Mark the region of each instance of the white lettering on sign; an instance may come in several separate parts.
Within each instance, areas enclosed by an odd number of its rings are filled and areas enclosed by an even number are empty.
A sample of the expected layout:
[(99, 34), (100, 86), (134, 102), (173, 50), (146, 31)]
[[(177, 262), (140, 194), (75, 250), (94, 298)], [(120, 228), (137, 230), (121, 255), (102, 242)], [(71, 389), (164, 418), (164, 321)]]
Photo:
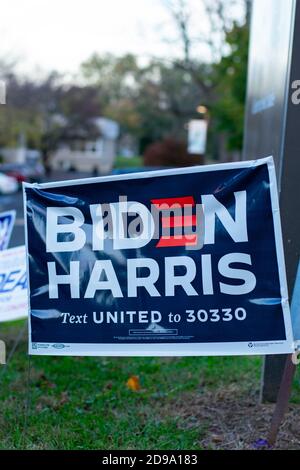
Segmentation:
[[(129, 249), (137, 249), (143, 247), (152, 240), (155, 229), (154, 218), (145, 205), (135, 201), (104, 204), (96, 204), (90, 205), (90, 212), (92, 223), (92, 251), (102, 251), (104, 247), (104, 239), (110, 237), (113, 241), (114, 250)], [(86, 242), (86, 235), (83, 227), (85, 220), (83, 213), (78, 208), (70, 207), (48, 207), (46, 218), (46, 252), (69, 252), (82, 250)], [(234, 192), (235, 202), (235, 213), (234, 218), (225, 206), (219, 202), (214, 195), (202, 195), (202, 202), (204, 209), (204, 244), (215, 244), (215, 233), (216, 217), (220, 221), (226, 231), (235, 243), (248, 241), (247, 222), (246, 191)], [(134, 214), (136, 220), (128, 223), (127, 214)], [(138, 235), (134, 229), (138, 224), (142, 227)], [(60, 235), (64, 235), (63, 240), (59, 241)], [(109, 211), (108, 216), (103, 215)], [(104, 230), (107, 225), (108, 230)]]
[(217, 216), (225, 229), (234, 241), (235, 242), (248, 242), (246, 209), (246, 191), (234, 192), (235, 200), (235, 218), (234, 220), (228, 210), (218, 201), (214, 195), (202, 195), (202, 203), (204, 207), (204, 214), (205, 232), (204, 244), (215, 244), (215, 226), (216, 218)]
[[(239, 252), (220, 254), (219, 260), (212, 260), (211, 254), (201, 254), (199, 266), (195, 262), (193, 258), (188, 256), (167, 256), (163, 258), (164, 266), (164, 274), (160, 272), (160, 265), (155, 259), (143, 257), (127, 259), (127, 288), (122, 289), (112, 259), (95, 260), (87, 285), (83, 288), (80, 282), (81, 261), (70, 261), (69, 268), (62, 264), (59, 268), (55, 262), (48, 262), (49, 298), (56, 300), (59, 296), (59, 289), (66, 285), (72, 299), (82, 298), (92, 299), (100, 292), (107, 292), (115, 298), (136, 297), (142, 292), (152, 297), (174, 297), (178, 290), (186, 296), (213, 295), (217, 290), (221, 293), (229, 295), (242, 295), (250, 292), (256, 287), (256, 276), (248, 269), (253, 265), (250, 254)], [(70, 252), (82, 250), (87, 242), (87, 234), (83, 227), (87, 223), (91, 228), (91, 235), (89, 245), (93, 251), (104, 251), (105, 238), (111, 238), (113, 250), (136, 249), (144, 247), (152, 240), (155, 232), (155, 220), (148, 208), (139, 202), (123, 200), (117, 203), (89, 205), (90, 217), (88, 221), (80, 209), (72, 207), (47, 207), (46, 251), (56, 253)], [(202, 195), (201, 201), (204, 208), (203, 226), (204, 236), (204, 245), (216, 244), (216, 225), (224, 227), (221, 236), (229, 236), (235, 244), (248, 242), (247, 217), (247, 191), (234, 192), (234, 203), (229, 211), (213, 194)], [(171, 220), (176, 224), (180, 216), (174, 215), (173, 218), (164, 219), (165, 227)], [(132, 229), (132, 218), (128, 224), (128, 216), (134, 217), (135, 229)], [(187, 224), (194, 220), (191, 215), (186, 218)], [(176, 236), (173, 236), (172, 244), (176, 242)]]
[[(46, 238), (46, 248), (47, 252), (70, 252), (82, 249), (86, 241), (86, 236), (84, 231), (80, 228), (84, 223), (84, 217), (82, 213), (79, 209), (72, 207), (51, 207), (47, 209)], [(58, 234), (68, 234), (67, 240), (62, 241), (58, 241)], [(58, 219), (63, 219), (65, 223), (58, 223)]]
[[(202, 267), (202, 278), (199, 286), (194, 282), (197, 272), (195, 261), (187, 256), (165, 257), (164, 291), (160, 292), (156, 285), (160, 277), (159, 266), (157, 262), (151, 258), (133, 259), (127, 259), (127, 297), (138, 297), (139, 289), (143, 289), (152, 297), (164, 296), (174, 297), (177, 289), (189, 296), (196, 296), (202, 293), (206, 295), (212, 295), (215, 291), (214, 285), (217, 285), (221, 293), (232, 295), (241, 295), (249, 293), (255, 288), (256, 280), (254, 274), (246, 269), (234, 268), (232, 264), (237, 263), (246, 267), (251, 266), (251, 256), (243, 253), (232, 253), (222, 256), (218, 264), (218, 271), (226, 280), (231, 279), (241, 281), (241, 284), (225, 282), (214, 282), (214, 274), (212, 270), (207, 271)], [(94, 298), (98, 291), (110, 291), (114, 298), (124, 297), (126, 293), (122, 291), (117, 274), (110, 260), (96, 260), (83, 298)], [(80, 261), (70, 261), (70, 272), (66, 274), (57, 274), (55, 262), (48, 262), (49, 290), (49, 298), (58, 299), (58, 286), (69, 285), (71, 298), (80, 298)], [(204, 267), (211, 266), (211, 255), (201, 255), (201, 259), (204, 263)], [(138, 267), (148, 270), (148, 276), (139, 276)], [(184, 274), (176, 275), (176, 268), (185, 270)]]

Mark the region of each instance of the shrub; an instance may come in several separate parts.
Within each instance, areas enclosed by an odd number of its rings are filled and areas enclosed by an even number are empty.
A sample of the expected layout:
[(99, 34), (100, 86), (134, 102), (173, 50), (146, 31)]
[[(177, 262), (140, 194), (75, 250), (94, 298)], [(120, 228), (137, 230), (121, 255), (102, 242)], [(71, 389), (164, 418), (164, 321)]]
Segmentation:
[(186, 146), (184, 142), (177, 141), (174, 139), (169, 138), (162, 141), (156, 142), (148, 146), (145, 151), (143, 157), (145, 166), (179, 167), (195, 165), (203, 163), (203, 157), (198, 155), (192, 155), (188, 154)]

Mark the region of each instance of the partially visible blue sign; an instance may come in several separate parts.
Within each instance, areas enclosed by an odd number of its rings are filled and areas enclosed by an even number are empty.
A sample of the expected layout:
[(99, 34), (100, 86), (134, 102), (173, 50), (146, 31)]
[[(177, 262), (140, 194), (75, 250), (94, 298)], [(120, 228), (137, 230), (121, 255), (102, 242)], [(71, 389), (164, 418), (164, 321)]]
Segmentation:
[(261, 160), (148, 172), (55, 183), (25, 185), (28, 268), (30, 295), (30, 323), (29, 350), (31, 354), (80, 355), (135, 355), (140, 356), (270, 354), (293, 352), (293, 341), (286, 283), (275, 170), (272, 157)]
[(300, 341), (300, 262), (299, 262), (297, 274), (293, 292), (293, 294), (291, 306), (291, 313), (292, 321), (293, 333), (295, 341)]
[(15, 220), (16, 212), (15, 210), (11, 210), (6, 212), (0, 213), (0, 251), (2, 251), (8, 248), (9, 243), (11, 235)]
[(5, 250), (0, 251), (0, 322), (10, 321), (21, 318), (27, 317), (28, 313), (27, 277), (26, 270), (26, 263), (25, 246), (19, 246)]

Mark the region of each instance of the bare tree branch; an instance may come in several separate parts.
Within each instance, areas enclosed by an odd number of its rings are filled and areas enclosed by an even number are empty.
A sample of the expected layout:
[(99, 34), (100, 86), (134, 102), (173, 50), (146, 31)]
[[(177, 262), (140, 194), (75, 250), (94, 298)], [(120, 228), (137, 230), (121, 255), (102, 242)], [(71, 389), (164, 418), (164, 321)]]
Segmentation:
[[(192, 50), (194, 46), (200, 44), (206, 47), (210, 54), (210, 58), (212, 63), (218, 62), (224, 53), (224, 47), (226, 34), (232, 27), (234, 20), (231, 15), (233, 7), (238, 5), (245, 10), (245, 17), (249, 16), (249, 11), (251, 0), (199, 0), (199, 5), (203, 6), (206, 24), (209, 27), (207, 33), (201, 32), (195, 37), (193, 36), (192, 25), (192, 19), (195, 12), (192, 8), (189, 0), (162, 0), (162, 2), (168, 10), (174, 21), (178, 34), (178, 39), (182, 49), (182, 60), (177, 60), (173, 61), (174, 65), (179, 68), (188, 72), (204, 94), (208, 96), (212, 94), (213, 85), (206, 82), (199, 72), (199, 67), (200, 61), (193, 59)], [(207, 58), (202, 62), (207, 64)]]

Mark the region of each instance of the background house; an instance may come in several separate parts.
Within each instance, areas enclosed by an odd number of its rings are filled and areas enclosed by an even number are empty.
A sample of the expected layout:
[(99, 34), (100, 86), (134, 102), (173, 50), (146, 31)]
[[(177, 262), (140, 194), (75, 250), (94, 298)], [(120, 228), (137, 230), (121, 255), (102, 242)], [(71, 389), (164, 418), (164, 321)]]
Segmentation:
[(106, 174), (111, 171), (116, 156), (119, 133), (119, 124), (115, 121), (102, 117), (91, 119), (91, 127), (89, 131), (80, 128), (74, 129), (70, 132), (66, 132), (59, 143), (58, 149), (51, 154), (49, 161), (50, 168), (53, 170), (74, 170), (78, 171), (91, 172), (95, 174)]

